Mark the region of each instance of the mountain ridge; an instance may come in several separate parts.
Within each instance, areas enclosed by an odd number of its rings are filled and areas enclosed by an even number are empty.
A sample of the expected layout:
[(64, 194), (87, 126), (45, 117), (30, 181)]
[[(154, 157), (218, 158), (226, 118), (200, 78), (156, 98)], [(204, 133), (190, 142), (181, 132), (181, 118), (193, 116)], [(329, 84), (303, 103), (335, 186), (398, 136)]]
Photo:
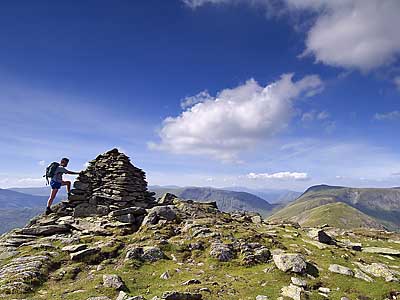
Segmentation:
[[(298, 220), (300, 212), (304, 218), (305, 212), (315, 208), (333, 203), (342, 202), (352, 207), (364, 215), (373, 218), (382, 225), (394, 230), (400, 230), (400, 190), (393, 188), (355, 188), (339, 186), (318, 185), (309, 188), (295, 201), (290, 204), (270, 217), (271, 220), (276, 219)], [(322, 216), (319, 223), (324, 224)]]

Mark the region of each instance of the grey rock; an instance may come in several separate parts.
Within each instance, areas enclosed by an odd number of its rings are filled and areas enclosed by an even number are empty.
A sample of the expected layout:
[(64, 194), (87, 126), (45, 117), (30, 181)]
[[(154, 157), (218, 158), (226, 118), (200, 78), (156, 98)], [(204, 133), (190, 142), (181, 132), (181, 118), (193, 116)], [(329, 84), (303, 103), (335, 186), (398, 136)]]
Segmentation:
[(87, 245), (85, 244), (80, 244), (76, 245), (72, 245), (66, 246), (61, 249), (62, 251), (71, 252), (75, 252), (80, 251), (86, 249), (87, 249)]
[(143, 247), (143, 253), (141, 257), (143, 260), (153, 262), (163, 259), (167, 258), (160, 248), (156, 247), (148, 246), (150, 247)]
[(325, 294), (328, 294), (332, 291), (328, 288), (324, 287), (320, 287), (319, 286), (318, 291)]
[(329, 245), (335, 244), (335, 242), (333, 238), (327, 234), (324, 230), (314, 228), (309, 231), (308, 231), (307, 235), (312, 239), (325, 244), (331, 244)]
[(105, 296), (97, 296), (95, 297), (90, 297), (86, 299), (88, 300), (111, 300), (109, 297)]
[(146, 299), (142, 296), (130, 296), (126, 293), (124, 291), (120, 291), (118, 297), (117, 296), (116, 300), (144, 300)]
[(169, 221), (173, 221), (177, 219), (177, 210), (175, 206), (171, 205), (166, 205), (168, 206), (158, 206), (154, 207), (149, 211), (147, 216), (145, 217), (144, 224), (150, 223), (151, 224), (155, 224), (161, 219)]
[(161, 204), (167, 205), (172, 204), (173, 204), (174, 200), (174, 199), (179, 198), (175, 195), (170, 193), (166, 193), (159, 199), (158, 203)]
[(70, 227), (67, 225), (46, 225), (42, 226), (37, 226), (27, 227), (20, 230), (20, 234), (21, 233), (25, 235), (44, 236), (48, 236), (61, 233), (66, 233), (70, 231)]
[(162, 279), (167, 280), (171, 277), (168, 271), (167, 271), (163, 273), (162, 273), (160, 277)]
[(357, 277), (355, 278), (361, 279), (368, 282), (373, 282), (374, 280), (370, 277), (360, 270), (356, 268), (354, 271), (354, 277)]
[(286, 286), (281, 289), (281, 294), (282, 296), (290, 298), (294, 300), (301, 300), (301, 296), (303, 292), (303, 288), (291, 284), (288, 286)]
[(306, 280), (299, 278), (295, 277), (291, 277), (291, 281), (294, 285), (302, 287), (306, 287), (307, 285), (307, 284)]
[(400, 256), (400, 250), (392, 249), (392, 248), (374, 247), (366, 247), (362, 249), (362, 252), (370, 253), (374, 253), (388, 255), (396, 256)]
[(269, 300), (269, 298), (267, 296), (263, 295), (257, 295), (256, 298), (256, 300)]
[(17, 251), (5, 251), (1, 253), (0, 254), (0, 260), (4, 260), (15, 256), (19, 254), (21, 252)]
[(113, 217), (124, 215), (131, 214), (135, 216), (145, 215), (146, 214), (146, 210), (144, 208), (138, 207), (129, 207), (127, 208), (113, 211), (109, 214), (112, 218)]
[(354, 274), (352, 270), (351, 269), (344, 266), (339, 265), (335, 264), (331, 264), (329, 267), (329, 271), (340, 274), (349, 276), (353, 276)]
[(181, 292), (175, 291), (167, 291), (166, 293), (165, 291), (161, 297), (162, 299), (171, 300), (200, 300), (202, 299), (202, 295), (198, 293)]
[(256, 224), (261, 224), (262, 222), (263, 221), (261, 216), (260, 215), (256, 215), (251, 217), (251, 221)]
[(231, 245), (220, 243), (222, 242), (213, 242), (215, 243), (211, 244), (210, 256), (211, 256), (219, 260), (219, 261), (226, 262), (232, 260), (234, 257), (234, 253)]
[(299, 273), (303, 273), (306, 271), (307, 265), (305, 260), (302, 255), (298, 254), (285, 253), (283, 254), (279, 254), (273, 255), (273, 259), (275, 264), (277, 268), (284, 272), (290, 271), (292, 272)]
[(136, 219), (135, 215), (131, 214), (123, 214), (125, 215), (120, 215), (113, 217), (115, 218), (119, 221), (125, 223), (133, 224), (137, 223), (137, 219)]
[(188, 285), (201, 284), (201, 281), (197, 279), (192, 279), (188, 280), (182, 283), (182, 285)]
[(380, 263), (374, 263), (370, 264), (370, 265), (357, 262), (353, 263), (356, 264), (360, 269), (362, 271), (373, 276), (385, 278), (386, 281), (393, 281), (395, 282), (399, 280), (395, 277), (400, 273), (398, 272), (390, 269), (387, 265)]
[(70, 256), (71, 260), (76, 261), (81, 261), (88, 257), (92, 255), (94, 255), (100, 252), (100, 249), (98, 248), (88, 248), (76, 252), (70, 253)]
[(73, 216), (75, 217), (79, 217), (98, 216), (103, 216), (108, 214), (108, 207), (103, 205), (94, 205), (87, 203), (83, 203), (78, 205), (74, 208)]
[(126, 255), (126, 259), (136, 259), (138, 260), (142, 258), (143, 252), (143, 247), (133, 247), (128, 250)]
[(115, 274), (104, 274), (103, 277), (103, 286), (107, 287), (108, 288), (112, 288), (116, 290), (122, 290), (126, 288), (125, 284), (119, 276)]

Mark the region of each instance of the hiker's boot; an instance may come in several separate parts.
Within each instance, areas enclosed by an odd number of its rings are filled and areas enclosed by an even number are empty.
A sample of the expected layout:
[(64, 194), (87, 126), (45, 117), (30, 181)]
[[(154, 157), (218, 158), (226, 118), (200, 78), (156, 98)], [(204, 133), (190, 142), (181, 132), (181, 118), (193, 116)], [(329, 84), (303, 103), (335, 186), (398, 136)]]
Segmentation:
[(49, 214), (53, 213), (53, 212), (50, 207), (47, 207), (45, 213), (45, 215), (49, 215)]

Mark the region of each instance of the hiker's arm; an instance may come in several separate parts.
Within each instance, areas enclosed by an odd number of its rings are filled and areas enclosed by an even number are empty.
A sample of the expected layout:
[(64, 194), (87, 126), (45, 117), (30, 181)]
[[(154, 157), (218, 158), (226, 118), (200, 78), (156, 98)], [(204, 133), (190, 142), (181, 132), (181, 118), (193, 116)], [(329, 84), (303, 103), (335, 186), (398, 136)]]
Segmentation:
[(67, 174), (74, 175), (78, 175), (81, 173), (79, 172), (67, 171), (66, 175)]

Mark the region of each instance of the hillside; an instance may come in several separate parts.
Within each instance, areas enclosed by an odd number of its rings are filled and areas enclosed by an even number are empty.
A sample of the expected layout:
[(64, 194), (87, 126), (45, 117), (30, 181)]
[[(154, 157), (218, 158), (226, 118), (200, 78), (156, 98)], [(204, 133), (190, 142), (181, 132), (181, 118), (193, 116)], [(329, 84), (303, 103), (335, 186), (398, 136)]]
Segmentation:
[[(33, 217), (42, 212), (47, 202), (48, 196), (42, 196), (32, 195), (11, 190), (7, 189), (0, 189), (0, 234), (8, 231), (14, 228), (23, 226)], [(58, 203), (59, 198), (54, 201)], [(46, 190), (48, 195), (48, 187)]]
[(92, 160), (86, 170), (80, 174), (68, 199), (53, 207), (54, 213), (47, 216), (41, 215), (33, 219), (23, 228), (14, 230), (0, 237), (0, 298), (5, 300), (18, 299), (45, 300), (55, 299), (74, 300), (155, 300), (252, 299), (260, 300), (277, 299), (310, 300), (333, 299), (398, 299), (400, 274), (400, 234), (381, 230), (345, 230), (332, 227), (318, 228), (303, 228), (294, 223), (270, 224), (254, 213), (224, 213), (218, 209), (215, 202), (204, 203), (181, 199), (169, 194), (156, 201), (148, 190), (144, 172), (131, 164), (125, 155), (113, 149)]
[(25, 208), (29, 208), (43, 206), (47, 201), (48, 196), (39, 196), (27, 194), (6, 189), (0, 189), (0, 205), (1, 209)]
[(243, 187), (233, 186), (231, 187), (222, 188), (225, 190), (244, 192), (250, 193), (259, 197), (263, 199), (272, 204), (286, 204), (293, 201), (299, 197), (303, 193), (289, 190), (269, 189), (256, 189)]
[(178, 196), (183, 199), (188, 199), (205, 202), (216, 201), (217, 205), (221, 211), (227, 212), (238, 211), (246, 211), (257, 212), (265, 216), (270, 215), (275, 208), (275, 205), (273, 205), (261, 198), (252, 194), (245, 192), (239, 192), (212, 188), (202, 187), (169, 188), (153, 186), (150, 186), (150, 190), (156, 193), (156, 198), (161, 197), (164, 193), (168, 192)]
[[(270, 220), (287, 220), (298, 221), (302, 224), (307, 222), (311, 218), (313, 224), (321, 225), (327, 223), (325, 215), (331, 209), (335, 209), (330, 214), (334, 216), (336, 215), (343, 220), (343, 224), (355, 224), (371, 226), (375, 228), (379, 228), (383, 225), (393, 230), (400, 230), (400, 190), (393, 188), (353, 188), (321, 185), (310, 188), (295, 201), (270, 217)], [(342, 215), (335, 203), (343, 203), (348, 206), (343, 206), (344, 210)], [(316, 208), (320, 208), (325, 214), (318, 214)], [(359, 222), (354, 220), (360, 219)]]
[[(38, 196), (46, 196), (48, 197), (50, 190), (50, 186), (45, 186), (41, 187), (36, 187), (16, 188), (11, 188), (7, 189), (10, 190), (26, 194)], [(64, 188), (58, 191), (57, 197), (60, 198), (67, 196), (66, 189)]]

